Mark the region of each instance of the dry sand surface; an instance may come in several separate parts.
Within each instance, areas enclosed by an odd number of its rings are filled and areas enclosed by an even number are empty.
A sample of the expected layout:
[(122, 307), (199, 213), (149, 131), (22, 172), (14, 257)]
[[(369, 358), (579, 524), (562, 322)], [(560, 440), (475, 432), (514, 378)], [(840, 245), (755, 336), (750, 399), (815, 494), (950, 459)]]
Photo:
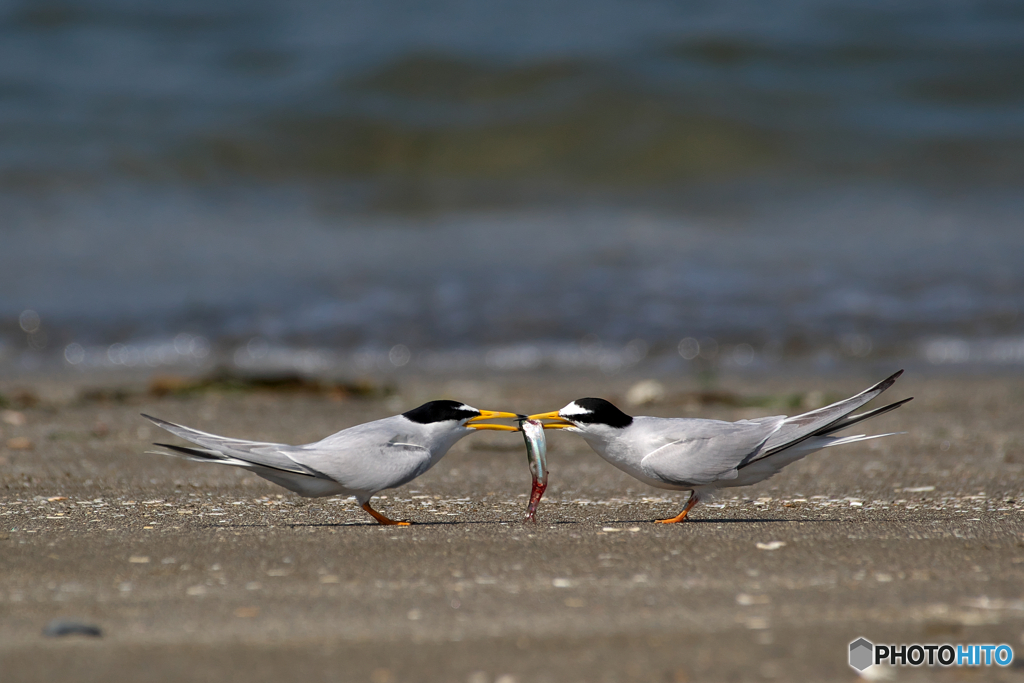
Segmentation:
[[(0, 415), (0, 681), (320, 681), (506, 683), (581, 681), (856, 680), (847, 662), (847, 644), (861, 635), (877, 643), (1006, 643), (1024, 649), (1024, 422), (1024, 376), (929, 376), (908, 372), (882, 400), (917, 396), (908, 406), (868, 423), (867, 432), (904, 431), (908, 434), (813, 454), (773, 479), (697, 507), (689, 521), (675, 526), (651, 523), (680, 511), (687, 495), (648, 488), (601, 461), (577, 436), (549, 433), (550, 485), (534, 526), (522, 522), (530, 480), (520, 434), (488, 432), (465, 438), (428, 475), (374, 500), (385, 515), (415, 521), (409, 528), (379, 527), (349, 499), (302, 499), (245, 472), (142, 453), (153, 439), (171, 439), (138, 417), (141, 411), (223, 435), (301, 443), (444, 396), (483, 408), (529, 412), (555, 409), (582, 395), (602, 395), (620, 403), (639, 376), (496, 376), (484, 379), (397, 378), (390, 393), (376, 387), (264, 389), (223, 385), (183, 387), (168, 379), (150, 393), (146, 378), (83, 377), (0, 381), (7, 407)], [(665, 396), (630, 413), (735, 418), (794, 412), (854, 393), (887, 375), (889, 367), (860, 375), (724, 377), (703, 393), (692, 378), (663, 379)], [(905, 668), (872, 672), (895, 680), (1020, 680), (1024, 669), (1010, 668)], [(43, 637), (44, 626), (58, 617), (97, 625), (103, 637)]]

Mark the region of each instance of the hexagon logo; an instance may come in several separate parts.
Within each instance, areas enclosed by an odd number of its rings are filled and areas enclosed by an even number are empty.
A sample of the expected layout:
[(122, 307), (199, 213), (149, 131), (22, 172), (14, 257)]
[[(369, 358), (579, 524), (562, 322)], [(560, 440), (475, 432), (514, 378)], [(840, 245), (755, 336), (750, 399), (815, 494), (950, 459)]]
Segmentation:
[(872, 643), (862, 637), (850, 643), (849, 648), (849, 662), (850, 666), (859, 671), (863, 671), (873, 664), (873, 651), (874, 647)]

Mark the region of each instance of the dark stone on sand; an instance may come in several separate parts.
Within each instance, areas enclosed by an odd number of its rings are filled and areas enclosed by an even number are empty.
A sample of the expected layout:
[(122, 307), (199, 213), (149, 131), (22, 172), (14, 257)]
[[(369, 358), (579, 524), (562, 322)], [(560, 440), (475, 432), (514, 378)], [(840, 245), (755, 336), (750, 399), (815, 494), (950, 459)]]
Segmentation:
[(93, 637), (102, 637), (102, 631), (99, 626), (73, 620), (63, 619), (54, 619), (49, 622), (43, 630), (43, 635), (47, 637), (61, 637), (71, 635), (79, 635)]

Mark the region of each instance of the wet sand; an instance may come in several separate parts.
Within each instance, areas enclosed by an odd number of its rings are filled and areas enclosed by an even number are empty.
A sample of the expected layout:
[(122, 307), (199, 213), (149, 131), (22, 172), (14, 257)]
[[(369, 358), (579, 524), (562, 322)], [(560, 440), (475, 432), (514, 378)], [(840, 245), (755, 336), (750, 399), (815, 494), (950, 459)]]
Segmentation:
[[(1004, 643), (1023, 648), (1024, 497), (1024, 376), (916, 376), (909, 372), (881, 400), (917, 396), (907, 407), (869, 422), (868, 432), (903, 431), (907, 434), (817, 453), (758, 486), (731, 490), (678, 526), (651, 523), (680, 511), (687, 495), (649, 488), (611, 468), (571, 434), (549, 434), (550, 484), (534, 526), (522, 523), (530, 481), (520, 434), (480, 433), (461, 441), (435, 469), (411, 484), (374, 500), (379, 510), (417, 523), (407, 528), (379, 527), (350, 500), (300, 498), (244, 472), (142, 453), (151, 441), (168, 438), (137, 416), (141, 411), (221, 434), (296, 443), (312, 441), (345, 427), (407, 409), (431, 398), (452, 397), (483, 408), (529, 412), (555, 409), (578, 396), (600, 394), (619, 403), (639, 376), (499, 376), (481, 380), (397, 379), (391, 395), (212, 389), (162, 397), (147, 392), (145, 378), (100, 378), (0, 381), (9, 406), (0, 416), (0, 669), (3, 681), (458, 681), (488, 683), (543, 681), (855, 680), (847, 661), (847, 644), (861, 635), (877, 643)], [(666, 398), (628, 413), (736, 418), (793, 412), (860, 391), (887, 374), (888, 367), (867, 375), (724, 377), (707, 393), (691, 378), (664, 379)], [(894, 672), (898, 680), (1019, 680), (1021, 668), (907, 669)], [(99, 625), (103, 637), (46, 638), (40, 632), (55, 617)]]

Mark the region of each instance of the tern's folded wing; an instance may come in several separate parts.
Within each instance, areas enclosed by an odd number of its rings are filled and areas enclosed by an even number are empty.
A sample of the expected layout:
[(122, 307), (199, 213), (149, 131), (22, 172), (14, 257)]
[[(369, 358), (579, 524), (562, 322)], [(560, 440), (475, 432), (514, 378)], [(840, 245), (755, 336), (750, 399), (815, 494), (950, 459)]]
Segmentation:
[(664, 443), (642, 458), (641, 467), (649, 476), (677, 485), (701, 485), (735, 477), (737, 468), (746, 459), (761, 449), (766, 441), (778, 428), (784, 417), (773, 417), (732, 423), (709, 420), (651, 420), (650, 429), (659, 432), (653, 440)]
[(293, 455), (295, 460), (355, 489), (378, 490), (402, 485), (426, 472), (432, 464), (430, 449), (405, 440), (393, 439), (386, 441), (372, 435), (355, 435), (342, 449), (337, 444), (327, 447), (320, 444), (312, 444), (302, 447), (300, 452)]

